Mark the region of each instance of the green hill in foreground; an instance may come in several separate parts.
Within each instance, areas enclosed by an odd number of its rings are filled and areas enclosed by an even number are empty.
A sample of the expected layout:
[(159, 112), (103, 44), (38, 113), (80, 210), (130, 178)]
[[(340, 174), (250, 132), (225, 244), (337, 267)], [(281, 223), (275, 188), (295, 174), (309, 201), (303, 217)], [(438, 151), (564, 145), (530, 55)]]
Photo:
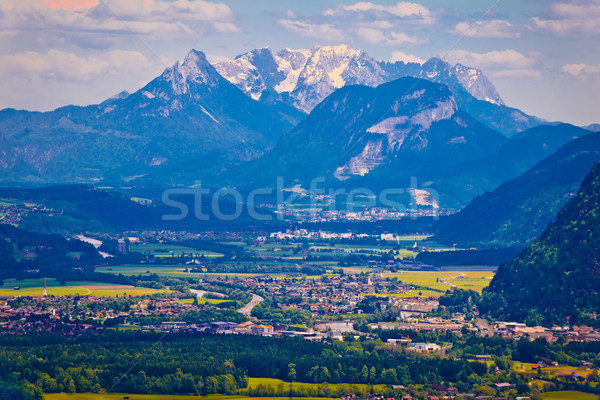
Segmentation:
[(595, 318), (600, 308), (600, 164), (596, 164), (585, 178), (577, 195), (568, 202), (538, 240), (526, 248), (516, 257), (500, 266), (488, 289), (484, 293), (481, 308), (482, 312), (492, 317), (504, 320), (519, 320), (534, 324), (563, 323), (567, 321), (573, 324), (587, 324), (600, 327), (600, 321)]

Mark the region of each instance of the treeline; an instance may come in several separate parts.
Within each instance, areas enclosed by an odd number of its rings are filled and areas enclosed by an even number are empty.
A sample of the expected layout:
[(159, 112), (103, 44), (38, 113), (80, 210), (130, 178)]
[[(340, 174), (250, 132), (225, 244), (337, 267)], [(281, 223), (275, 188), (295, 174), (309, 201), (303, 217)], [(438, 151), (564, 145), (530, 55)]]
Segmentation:
[(43, 400), (44, 397), (41, 389), (30, 383), (26, 382), (19, 383), (15, 381), (14, 376), (12, 380), (6, 380), (0, 379), (0, 400)]
[(329, 383), (411, 384), (430, 381), (469, 382), (473, 377), (486, 374), (488, 370), (486, 364), (410, 353), (375, 342), (337, 342), (330, 344), (317, 343), (295, 338), (272, 339), (258, 336), (212, 335), (191, 334), (167, 335), (135, 332), (131, 333), (107, 333), (101, 336), (88, 335), (72, 338), (49, 335), (30, 334), (18, 337), (0, 337), (0, 379), (17, 373), (26, 382), (33, 383), (47, 392), (88, 392), (110, 388), (114, 391), (133, 393), (181, 393), (206, 394), (217, 393), (230, 394), (247, 386), (247, 377), (264, 377), (290, 380), (290, 365), (294, 365), (294, 380), (302, 382)]
[(53, 234), (47, 235), (20, 229), (7, 224), (0, 224), (0, 278), (15, 278), (22, 279), (28, 277), (46, 276), (59, 277), (63, 272), (71, 270), (75, 267), (84, 268), (100, 261), (101, 257), (92, 245), (75, 239), (68, 240), (61, 236)]

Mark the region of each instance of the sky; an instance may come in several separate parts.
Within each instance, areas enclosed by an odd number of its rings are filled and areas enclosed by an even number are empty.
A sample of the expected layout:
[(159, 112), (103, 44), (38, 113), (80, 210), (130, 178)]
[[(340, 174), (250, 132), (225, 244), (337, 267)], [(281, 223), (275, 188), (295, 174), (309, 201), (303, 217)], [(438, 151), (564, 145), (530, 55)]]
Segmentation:
[(261, 0), (206, 1), (201, 0), (0, 0), (0, 107), (45, 111), (69, 104), (82, 105), (98, 103), (123, 90), (136, 91), (193, 49), (204, 51), (212, 62), (222, 61), (254, 49), (269, 46), (276, 52), (284, 48), (309, 48), (315, 45), (346, 44), (365, 51), (375, 59), (387, 61), (422, 61), (438, 55), (450, 62), (480, 68), (496, 87), (506, 104), (550, 121), (561, 121), (582, 125), (600, 122), (600, 0), (521, 1), (513, 0), (470, 0), (401, 2), (393, 1)]

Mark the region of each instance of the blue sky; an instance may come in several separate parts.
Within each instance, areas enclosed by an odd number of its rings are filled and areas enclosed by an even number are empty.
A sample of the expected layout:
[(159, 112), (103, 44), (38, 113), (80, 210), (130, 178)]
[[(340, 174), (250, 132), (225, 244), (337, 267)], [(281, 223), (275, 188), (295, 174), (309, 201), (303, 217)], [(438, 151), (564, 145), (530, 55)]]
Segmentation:
[(135, 91), (156, 76), (167, 66), (182, 58), (193, 48), (204, 51), (213, 62), (225, 59), (258, 47), (270, 46), (273, 50), (345, 43), (364, 50), (377, 60), (423, 60), (436, 55), (482, 69), (496, 87), (507, 104), (543, 118), (581, 124), (600, 122), (600, 48), (600, 0), (517, 1), (507, 0), (397, 2), (393, 1), (236, 0), (227, 2), (191, 0), (0, 0), (0, 106), (38, 110), (48, 110), (64, 105), (97, 103), (122, 90)]

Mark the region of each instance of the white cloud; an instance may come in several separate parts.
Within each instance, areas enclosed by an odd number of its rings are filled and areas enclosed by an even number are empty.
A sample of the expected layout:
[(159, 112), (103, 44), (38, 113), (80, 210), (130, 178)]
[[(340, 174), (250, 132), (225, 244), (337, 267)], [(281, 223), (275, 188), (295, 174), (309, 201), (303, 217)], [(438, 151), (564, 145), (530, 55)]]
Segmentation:
[(426, 7), (418, 3), (404, 2), (398, 2), (396, 5), (386, 6), (369, 2), (358, 2), (350, 5), (338, 5), (334, 7), (328, 8), (323, 11), (323, 15), (328, 16), (334, 16), (347, 15), (350, 13), (360, 13), (364, 14), (368, 13), (372, 14), (376, 17), (381, 17), (385, 18), (394, 17), (410, 19), (427, 24), (433, 23), (433, 19), (431, 11)]
[(590, 78), (600, 78), (600, 65), (576, 64), (567, 64), (562, 67), (562, 71), (568, 74), (573, 77), (585, 79)]
[[(429, 42), (429, 39), (423, 39), (405, 32), (404, 29), (421, 28), (433, 21), (432, 13), (428, 8), (416, 3), (402, 2), (389, 6), (385, 6), (368, 2), (359, 2), (348, 5), (340, 4), (324, 9), (321, 14), (305, 17), (300, 17), (291, 10), (287, 10), (282, 18), (277, 22), (289, 31), (308, 37), (336, 41), (355, 39), (373, 44), (390, 46), (409, 45), (415, 45)], [(403, 31), (397, 29), (402, 25)]]
[(531, 18), (534, 28), (551, 32), (557, 35), (566, 36), (579, 36), (600, 35), (600, 0), (593, 0), (585, 2), (557, 3), (552, 3), (549, 7), (550, 16), (546, 18), (536, 17)]
[(378, 29), (368, 28), (358, 28), (356, 31), (356, 36), (370, 43), (386, 45), (394, 45), (417, 44), (424, 43), (425, 41), (420, 39), (416, 36), (410, 36), (402, 32), (396, 32), (392, 31), (384, 32)]
[(52, 49), (45, 53), (29, 51), (19, 53), (0, 56), (0, 70), (2, 75), (6, 77), (20, 76), (29, 79), (46, 79), (64, 81), (90, 81), (100, 76), (111, 75), (135, 75), (141, 72), (156, 68), (160, 62), (152, 62), (140, 53), (135, 51), (115, 50), (105, 53), (87, 56), (79, 56), (75, 54)]
[(345, 40), (345, 36), (343, 31), (334, 27), (332, 24), (324, 24), (314, 23), (306, 21), (287, 18), (289, 19), (281, 19), (277, 22), (289, 31), (300, 34), (301, 36), (321, 39), (338, 40)]
[(23, 33), (34, 31), (43, 31), (61, 38), (71, 38), (75, 44), (82, 33), (96, 36), (100, 34), (123, 35), (148, 35), (162, 38), (167, 37), (182, 37), (207, 30), (222, 32), (235, 32), (239, 30), (233, 22), (234, 16), (229, 6), (223, 3), (216, 3), (200, 0), (79, 0), (21, 0), (13, 2), (9, 1), (0, 2), (0, 31), (15, 31)]
[(543, 76), (538, 66), (538, 62), (535, 58), (524, 55), (512, 49), (497, 51), (492, 51), (485, 53), (470, 52), (465, 50), (454, 50), (445, 55), (448, 61), (478, 68), (482, 70), (491, 77), (504, 78), (508, 78), (525, 77), (539, 79)]
[(517, 38), (521, 36), (521, 34), (509, 21), (505, 20), (495, 19), (496, 20), (478, 21), (473, 23), (465, 22), (461, 22), (455, 25), (451, 31), (451, 33), (461, 36), (480, 38)]
[(390, 60), (391, 62), (395, 62), (400, 61), (406, 63), (417, 63), (422, 64), (426, 61), (425, 60), (411, 54), (407, 54), (401, 51), (393, 51), (391, 55), (391, 59)]

